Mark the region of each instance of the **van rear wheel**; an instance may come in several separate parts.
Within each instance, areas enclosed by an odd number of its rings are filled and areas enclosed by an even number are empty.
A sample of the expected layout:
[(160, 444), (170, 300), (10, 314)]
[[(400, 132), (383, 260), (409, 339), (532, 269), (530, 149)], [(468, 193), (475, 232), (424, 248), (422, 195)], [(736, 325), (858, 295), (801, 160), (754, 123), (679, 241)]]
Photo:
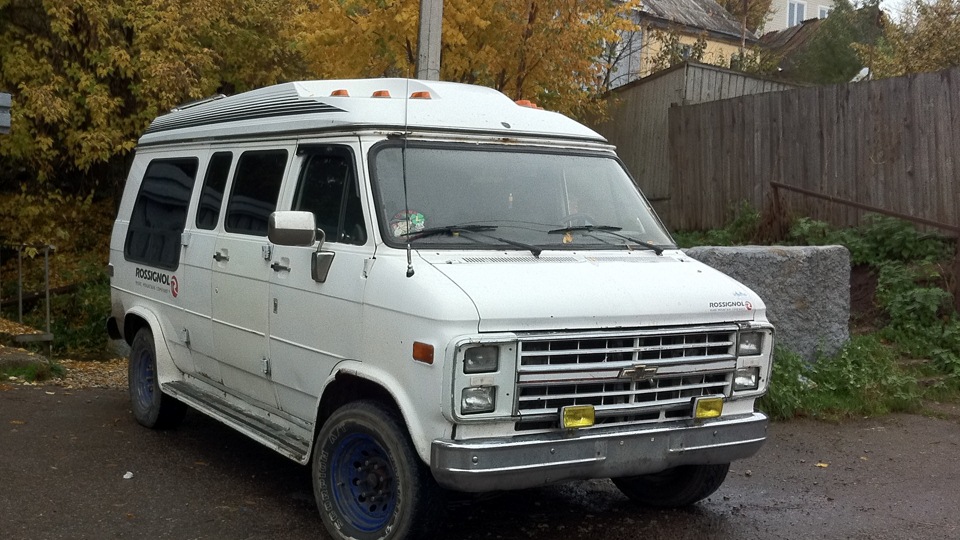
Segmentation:
[(431, 532), (442, 507), (439, 498), (440, 488), (415, 451), (399, 416), (393, 409), (373, 401), (359, 401), (345, 405), (333, 413), (320, 430), (313, 452), (312, 475), (315, 497), (324, 525), (334, 539), (380, 540), (423, 537)]
[(152, 332), (147, 328), (142, 328), (137, 333), (132, 343), (128, 366), (128, 386), (132, 410), (137, 422), (146, 427), (156, 429), (165, 429), (175, 427), (183, 420), (186, 412), (186, 405), (172, 397), (162, 393), (159, 386), (156, 359), (156, 354)]
[(688, 506), (706, 498), (717, 490), (723, 482), (728, 472), (730, 463), (711, 465), (690, 465), (680, 466), (652, 474), (629, 477), (614, 478), (613, 482), (621, 492), (635, 502), (647, 506), (666, 508)]

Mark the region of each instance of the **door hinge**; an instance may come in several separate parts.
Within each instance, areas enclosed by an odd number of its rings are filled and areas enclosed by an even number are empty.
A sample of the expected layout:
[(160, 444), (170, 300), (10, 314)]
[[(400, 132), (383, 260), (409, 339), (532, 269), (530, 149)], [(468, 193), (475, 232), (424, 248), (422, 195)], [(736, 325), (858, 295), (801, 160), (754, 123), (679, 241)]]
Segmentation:
[(262, 371), (265, 376), (269, 377), (271, 374), (271, 370), (270, 361), (268, 358), (264, 357), (262, 359)]
[(268, 244), (262, 246), (262, 256), (264, 260), (270, 260), (272, 256), (272, 245)]

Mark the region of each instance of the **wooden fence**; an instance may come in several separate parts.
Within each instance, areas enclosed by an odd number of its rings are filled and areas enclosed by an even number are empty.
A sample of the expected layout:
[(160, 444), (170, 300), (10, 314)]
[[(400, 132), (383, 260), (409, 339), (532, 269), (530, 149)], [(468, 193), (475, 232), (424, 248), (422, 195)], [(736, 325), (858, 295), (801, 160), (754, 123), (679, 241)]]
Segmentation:
[(820, 198), (783, 189), (779, 191), (791, 211), (842, 226), (859, 224), (865, 210), (835, 201), (839, 199), (956, 228), (960, 223), (960, 67), (945, 71), (868, 82), (795, 89), (747, 96), (696, 105), (671, 107), (669, 114), (669, 150), (672, 169), (669, 226), (675, 230), (697, 230), (722, 226), (730, 217), (732, 207), (744, 200), (760, 209), (771, 202), (771, 181), (818, 194)]

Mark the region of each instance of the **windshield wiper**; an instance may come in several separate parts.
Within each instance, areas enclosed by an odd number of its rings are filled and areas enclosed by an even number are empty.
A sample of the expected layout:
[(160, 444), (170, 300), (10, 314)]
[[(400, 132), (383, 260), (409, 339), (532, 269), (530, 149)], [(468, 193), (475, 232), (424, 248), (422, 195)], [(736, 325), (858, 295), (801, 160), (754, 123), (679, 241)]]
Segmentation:
[[(433, 227), (400, 235), (406, 237), (411, 241), (430, 236), (445, 235), (456, 236), (462, 233), (472, 233), (520, 248), (530, 251), (535, 257), (539, 257), (542, 249), (532, 245), (483, 233), (496, 230), (498, 227), (493, 225), (471, 224), (455, 225), (437, 227)], [(470, 238), (473, 242), (479, 242), (474, 238)]]
[(399, 235), (405, 237), (409, 240), (414, 240), (431, 236), (446, 235), (455, 236), (461, 232), (473, 232), (492, 231), (498, 228), (492, 225), (469, 224), (463, 225), (453, 225), (427, 228), (417, 231), (410, 232)]
[(661, 256), (664, 249), (663, 247), (628, 236), (619, 233), (622, 227), (606, 225), (582, 225), (578, 226), (573, 226), (549, 230), (547, 234), (566, 234), (574, 232), (603, 232), (631, 242), (640, 246), (654, 251), (656, 255)]

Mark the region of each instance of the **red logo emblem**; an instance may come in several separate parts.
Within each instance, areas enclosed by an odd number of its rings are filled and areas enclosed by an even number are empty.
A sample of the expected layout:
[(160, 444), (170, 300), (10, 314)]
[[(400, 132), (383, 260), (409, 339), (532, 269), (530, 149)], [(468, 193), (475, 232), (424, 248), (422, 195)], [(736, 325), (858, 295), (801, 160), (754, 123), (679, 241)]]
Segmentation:
[(172, 276), (171, 279), (171, 286), (170, 284), (172, 296), (175, 298), (178, 296), (179, 292), (179, 285), (178, 280), (176, 276)]
[[(752, 303), (748, 301), (747, 301), (743, 304), (745, 304), (745, 307), (748, 311), (752, 310)], [(175, 295), (176, 297), (176, 294)]]

